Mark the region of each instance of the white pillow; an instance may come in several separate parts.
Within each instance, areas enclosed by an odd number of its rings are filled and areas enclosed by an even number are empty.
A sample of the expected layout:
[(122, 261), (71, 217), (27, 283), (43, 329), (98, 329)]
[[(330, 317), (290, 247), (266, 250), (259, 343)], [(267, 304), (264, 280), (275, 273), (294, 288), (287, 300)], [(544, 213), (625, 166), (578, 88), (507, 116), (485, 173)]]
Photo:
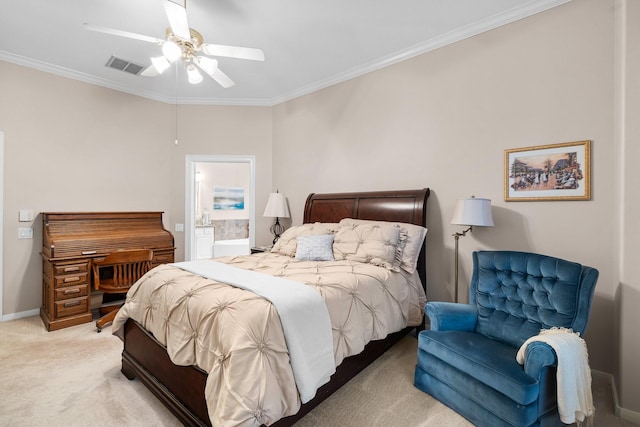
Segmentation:
[(401, 231), (398, 243), (398, 251), (396, 254), (396, 259), (394, 264), (398, 266), (409, 273), (415, 272), (418, 260), (423, 243), (427, 233), (427, 228), (418, 225), (406, 223), (381, 221), (363, 220), (346, 218), (340, 221), (340, 225), (369, 224), (377, 224), (382, 226), (395, 227), (399, 227)]
[(327, 235), (321, 235), (299, 236), (297, 239), (297, 248), (295, 258), (297, 260), (322, 261), (333, 261), (334, 259), (332, 248), (335, 235), (329, 234)]

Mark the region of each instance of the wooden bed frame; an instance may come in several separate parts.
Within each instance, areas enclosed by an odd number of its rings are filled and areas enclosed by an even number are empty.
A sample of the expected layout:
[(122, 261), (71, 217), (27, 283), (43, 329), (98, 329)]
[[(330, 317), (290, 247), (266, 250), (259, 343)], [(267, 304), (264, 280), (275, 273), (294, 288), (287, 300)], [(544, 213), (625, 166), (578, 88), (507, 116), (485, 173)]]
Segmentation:
[[(122, 355), (122, 372), (129, 379), (139, 378), (142, 383), (163, 402), (166, 407), (186, 426), (210, 426), (204, 392), (207, 375), (204, 371), (196, 367), (177, 366), (172, 363), (164, 347), (135, 321), (129, 319), (124, 326), (124, 349)], [(355, 193), (309, 194), (304, 211), (304, 222), (338, 222), (343, 218), (353, 218), (402, 222), (426, 226), (426, 204), (430, 189), (425, 188), (418, 190), (388, 191)], [(298, 413), (284, 418), (272, 425), (277, 427), (290, 426), (309, 412), (380, 356), (412, 329), (411, 327), (388, 336), (384, 339), (370, 342), (360, 354), (346, 358), (337, 369), (330, 382), (319, 388), (315, 398), (302, 405)], [(417, 267), (422, 283), (426, 288), (425, 244), (423, 244)]]

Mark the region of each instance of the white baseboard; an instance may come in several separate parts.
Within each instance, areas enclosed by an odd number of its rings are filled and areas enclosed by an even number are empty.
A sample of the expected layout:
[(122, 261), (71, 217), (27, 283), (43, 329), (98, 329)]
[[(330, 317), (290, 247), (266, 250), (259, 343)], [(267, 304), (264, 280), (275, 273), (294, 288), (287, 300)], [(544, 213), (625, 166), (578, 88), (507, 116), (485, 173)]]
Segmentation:
[(7, 321), (14, 320), (22, 318), (34, 316), (39, 314), (39, 309), (34, 309), (32, 310), (24, 311), (22, 312), (3, 315), (1, 321)]
[(619, 400), (614, 376), (608, 373), (603, 372), (595, 370), (592, 370), (592, 376), (601, 378), (610, 383), (614, 407), (615, 415), (626, 421), (632, 422), (640, 425), (640, 412), (634, 411), (620, 407)]

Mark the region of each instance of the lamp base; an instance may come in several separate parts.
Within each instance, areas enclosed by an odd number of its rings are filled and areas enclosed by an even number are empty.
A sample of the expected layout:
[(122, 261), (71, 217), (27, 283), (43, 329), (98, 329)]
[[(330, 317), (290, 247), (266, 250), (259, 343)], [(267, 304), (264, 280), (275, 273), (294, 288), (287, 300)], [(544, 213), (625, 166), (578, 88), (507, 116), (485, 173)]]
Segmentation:
[(275, 245), (275, 244), (280, 237), (281, 235), (284, 231), (284, 226), (283, 226), (279, 223), (279, 219), (277, 216), (274, 223), (270, 228), (270, 230), (273, 235), (274, 233), (274, 238), (272, 243)]
[(461, 233), (455, 232), (453, 236), (455, 240), (454, 259), (454, 287), (455, 285), (454, 292), (454, 300), (457, 304), (459, 301), (458, 293), (459, 295), (458, 286), (458, 275), (459, 255), (458, 244), (459, 238), (465, 236), (467, 232), (472, 231), (472, 225)]

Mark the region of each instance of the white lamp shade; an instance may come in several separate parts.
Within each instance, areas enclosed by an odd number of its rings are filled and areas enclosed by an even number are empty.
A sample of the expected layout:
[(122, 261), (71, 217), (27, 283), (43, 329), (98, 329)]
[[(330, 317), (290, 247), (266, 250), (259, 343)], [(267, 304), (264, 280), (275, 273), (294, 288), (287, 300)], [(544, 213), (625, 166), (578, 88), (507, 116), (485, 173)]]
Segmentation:
[(466, 199), (458, 199), (455, 206), (451, 224), (459, 225), (480, 226), (494, 226), (491, 209), (491, 200), (487, 199), (471, 197)]
[(268, 217), (286, 218), (290, 217), (288, 208), (284, 194), (276, 192), (278, 193), (270, 193), (265, 210), (263, 216)]

